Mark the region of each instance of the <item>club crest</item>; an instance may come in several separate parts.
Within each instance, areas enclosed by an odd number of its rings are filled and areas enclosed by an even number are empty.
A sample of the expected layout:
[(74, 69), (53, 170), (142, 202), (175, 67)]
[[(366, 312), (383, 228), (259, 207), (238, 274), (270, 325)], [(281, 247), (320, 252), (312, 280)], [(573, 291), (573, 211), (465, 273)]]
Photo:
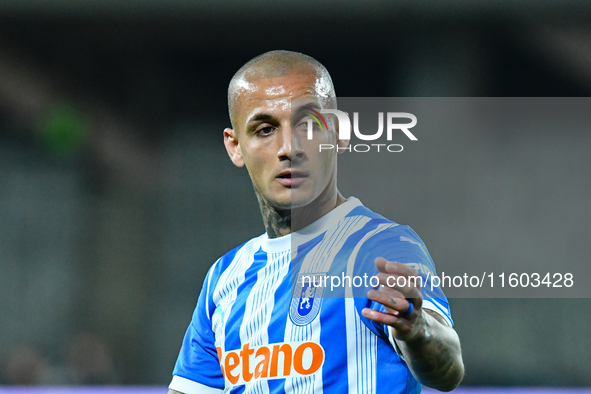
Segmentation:
[(291, 321), (296, 325), (301, 326), (306, 325), (313, 321), (318, 314), (322, 301), (322, 296), (324, 289), (322, 286), (322, 279), (326, 274), (299, 274), (294, 284), (289, 314)]

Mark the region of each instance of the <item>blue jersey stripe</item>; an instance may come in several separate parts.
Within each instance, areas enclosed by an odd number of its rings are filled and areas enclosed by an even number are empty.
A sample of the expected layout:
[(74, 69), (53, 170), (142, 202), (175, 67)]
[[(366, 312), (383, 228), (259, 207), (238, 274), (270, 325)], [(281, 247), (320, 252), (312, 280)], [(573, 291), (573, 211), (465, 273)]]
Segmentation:
[(267, 264), (267, 255), (264, 251), (260, 250), (254, 254), (254, 263), (248, 268), (244, 274), (244, 281), (238, 286), (237, 291), (238, 296), (232, 308), (225, 327), (225, 349), (232, 350), (241, 348), (242, 346), (239, 335), (237, 335), (240, 331), (240, 327), (242, 323), (247, 299), (245, 296), (249, 294), (256, 282), (257, 281), (252, 279), (257, 277), (257, 272)]

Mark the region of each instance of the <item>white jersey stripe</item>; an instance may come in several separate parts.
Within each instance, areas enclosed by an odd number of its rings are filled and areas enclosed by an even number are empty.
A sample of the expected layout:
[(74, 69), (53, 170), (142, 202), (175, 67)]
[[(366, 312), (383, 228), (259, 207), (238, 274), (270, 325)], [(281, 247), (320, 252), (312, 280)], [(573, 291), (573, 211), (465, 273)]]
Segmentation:
[[(249, 294), (244, 314), (250, 316), (255, 316), (254, 319), (243, 322), (240, 331), (241, 343), (250, 343), (251, 347), (256, 347), (268, 343), (268, 327), (275, 300), (274, 295), (289, 270), (289, 252), (267, 254), (268, 263), (257, 272), (257, 281)], [(269, 392), (268, 380), (262, 380), (246, 387), (245, 393), (265, 394)]]
[[(373, 367), (377, 361), (377, 344), (375, 336), (360, 320), (359, 316), (355, 308), (352, 287), (346, 288), (346, 307), (347, 343), (355, 343), (356, 345), (349, 355), (348, 369), (349, 389), (349, 393), (375, 393), (375, 368)], [(369, 232), (358, 242), (350, 256), (347, 268), (347, 276), (353, 276), (355, 261), (360, 248), (366, 240), (378, 233), (396, 225), (388, 223), (386, 224), (381, 224), (375, 229)], [(369, 347), (371, 354), (368, 360), (364, 358)]]
[(236, 254), (229, 268), (223, 272), (217, 285), (213, 292), (213, 299), (217, 306), (216, 312), (221, 311), (220, 313), (214, 313), (214, 318), (212, 322), (213, 329), (220, 333), (215, 337), (215, 345), (223, 350), (226, 336), (225, 329), (225, 325), (232, 312), (232, 307), (238, 295), (237, 291), (239, 284), (244, 282), (245, 273), (251, 266), (254, 262), (254, 254), (258, 247), (258, 242), (254, 241), (250, 241)]
[[(207, 287), (206, 302), (205, 307), (206, 305), (206, 311), (208, 318), (210, 317), (209, 304), (209, 296), (210, 292), (211, 280), (213, 275), (210, 274), (208, 278)], [(214, 271), (216, 266), (220, 259), (218, 259), (213, 265), (210, 270), (210, 271)]]

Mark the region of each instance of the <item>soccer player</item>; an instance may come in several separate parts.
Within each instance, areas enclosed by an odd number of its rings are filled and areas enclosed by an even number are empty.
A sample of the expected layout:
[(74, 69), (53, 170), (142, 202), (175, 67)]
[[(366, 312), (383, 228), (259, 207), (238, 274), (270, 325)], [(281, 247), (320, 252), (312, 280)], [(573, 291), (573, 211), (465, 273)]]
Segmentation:
[[(415, 280), (435, 274), (435, 266), (424, 244), (410, 227), (397, 224), (369, 210), (356, 198), (345, 199), (337, 189), (337, 151), (318, 150), (319, 143), (330, 143), (344, 149), (349, 142), (338, 138), (338, 126), (329, 116), (325, 128), (314, 126), (314, 139), (306, 138), (312, 111), (336, 107), (335, 91), (328, 71), (315, 59), (300, 53), (284, 51), (271, 51), (252, 59), (235, 74), (229, 86), (228, 102), (232, 128), (224, 129), (224, 144), (235, 166), (248, 168), (267, 232), (234, 249), (216, 261), (207, 274), (175, 367), (168, 392), (189, 394), (230, 392), (279, 393), (419, 393), (422, 384), (444, 391), (451, 391), (460, 383), (464, 372), (459, 339), (453, 328), (447, 300), (440, 289)], [(346, 279), (369, 275), (375, 280), (360, 293)], [(334, 290), (335, 277), (343, 282)]]

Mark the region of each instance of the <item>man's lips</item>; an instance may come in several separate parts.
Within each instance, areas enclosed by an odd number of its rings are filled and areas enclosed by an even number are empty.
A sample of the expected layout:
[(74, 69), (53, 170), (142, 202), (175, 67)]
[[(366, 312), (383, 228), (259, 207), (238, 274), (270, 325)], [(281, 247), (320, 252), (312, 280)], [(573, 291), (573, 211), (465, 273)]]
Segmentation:
[(284, 186), (289, 187), (294, 187), (298, 186), (305, 181), (305, 179), (310, 175), (306, 172), (297, 170), (287, 170), (280, 173), (276, 178), (278, 182)]

